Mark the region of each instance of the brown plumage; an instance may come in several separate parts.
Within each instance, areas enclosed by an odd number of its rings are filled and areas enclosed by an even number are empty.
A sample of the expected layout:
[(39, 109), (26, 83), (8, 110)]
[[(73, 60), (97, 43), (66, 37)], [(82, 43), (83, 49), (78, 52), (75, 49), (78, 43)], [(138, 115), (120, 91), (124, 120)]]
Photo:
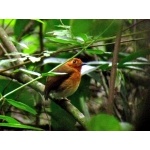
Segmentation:
[(45, 99), (48, 99), (49, 93), (52, 93), (53, 97), (57, 99), (66, 98), (74, 93), (77, 89), (80, 83), (81, 77), (81, 72), (82, 62), (81, 60), (77, 58), (74, 58), (64, 64), (58, 68), (54, 70), (54, 72), (67, 73), (64, 75), (57, 75), (52, 77), (52, 76), (47, 77), (44, 93), (45, 97)]

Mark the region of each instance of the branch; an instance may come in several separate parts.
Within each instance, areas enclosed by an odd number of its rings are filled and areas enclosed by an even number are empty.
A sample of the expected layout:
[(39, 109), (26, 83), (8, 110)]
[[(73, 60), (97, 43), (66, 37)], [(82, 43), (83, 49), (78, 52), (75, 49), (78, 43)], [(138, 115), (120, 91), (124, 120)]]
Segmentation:
[[(2, 42), (7, 49), (7, 51), (12, 52), (17, 52), (17, 50), (13, 44), (10, 40), (7, 34), (6, 33), (3, 29), (3, 28), (0, 27), (0, 38)], [(17, 56), (13, 56), (16, 58), (17, 58)]]
[[(0, 38), (2, 42), (5, 47), (7, 52), (11, 53), (12, 52), (18, 52), (16, 48), (9, 38), (7, 34), (6, 33), (3, 28), (0, 27)], [(24, 62), (20, 60), (16, 60), (18, 61), (14, 62), (16, 65)], [(14, 55), (10, 57), (16, 58), (20, 58), (20, 56), (18, 55)]]
[(113, 114), (113, 107), (114, 95), (115, 85), (116, 75), (117, 67), (118, 57), (120, 45), (121, 38), (122, 28), (122, 21), (121, 23), (121, 27), (117, 36), (116, 39), (114, 50), (113, 54), (112, 63), (111, 74), (110, 79), (109, 94), (107, 108), (107, 110), (109, 114)]

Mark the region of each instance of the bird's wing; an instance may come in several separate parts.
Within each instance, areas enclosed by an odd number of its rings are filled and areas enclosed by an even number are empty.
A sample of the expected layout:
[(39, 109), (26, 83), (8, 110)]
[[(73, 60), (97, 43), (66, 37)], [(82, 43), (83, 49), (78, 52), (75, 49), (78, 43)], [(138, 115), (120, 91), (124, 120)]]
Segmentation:
[(62, 67), (64, 68), (60, 67), (53, 71), (56, 71), (54, 72), (67, 73), (64, 75), (57, 75), (52, 77), (52, 76), (47, 77), (47, 79), (44, 92), (45, 98), (46, 99), (48, 99), (49, 92), (52, 90), (57, 90), (59, 86), (60, 85), (61, 85), (63, 81), (70, 77), (71, 73), (72, 75), (72, 71), (69, 67), (68, 69), (68, 66), (64, 66)]

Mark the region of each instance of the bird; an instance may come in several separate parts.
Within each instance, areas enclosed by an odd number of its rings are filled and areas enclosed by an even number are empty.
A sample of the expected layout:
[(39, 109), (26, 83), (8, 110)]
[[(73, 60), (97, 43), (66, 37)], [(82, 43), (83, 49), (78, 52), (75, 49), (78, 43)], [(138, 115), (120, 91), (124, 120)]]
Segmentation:
[(70, 96), (78, 89), (81, 79), (81, 71), (82, 65), (83, 63), (81, 59), (77, 58), (74, 58), (70, 60), (63, 64), (59, 67), (54, 70), (54, 72), (62, 73), (66, 73), (64, 74), (52, 76), (49, 76), (47, 77), (44, 92), (45, 100), (47, 100), (49, 96), (49, 95), (56, 99), (65, 99), (69, 100), (66, 98)]

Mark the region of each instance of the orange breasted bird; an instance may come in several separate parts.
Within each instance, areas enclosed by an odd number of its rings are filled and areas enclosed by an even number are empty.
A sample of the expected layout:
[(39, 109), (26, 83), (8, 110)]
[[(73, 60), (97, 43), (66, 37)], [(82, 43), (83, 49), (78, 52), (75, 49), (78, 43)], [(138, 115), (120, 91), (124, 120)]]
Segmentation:
[(51, 76), (47, 77), (44, 93), (46, 101), (47, 100), (50, 93), (51, 93), (54, 98), (59, 99), (65, 99), (69, 96), (70, 96), (77, 90), (81, 80), (81, 72), (82, 62), (81, 60), (77, 58), (74, 58), (72, 59), (61, 66), (54, 70), (54, 72), (65, 73), (67, 74), (61, 75)]

